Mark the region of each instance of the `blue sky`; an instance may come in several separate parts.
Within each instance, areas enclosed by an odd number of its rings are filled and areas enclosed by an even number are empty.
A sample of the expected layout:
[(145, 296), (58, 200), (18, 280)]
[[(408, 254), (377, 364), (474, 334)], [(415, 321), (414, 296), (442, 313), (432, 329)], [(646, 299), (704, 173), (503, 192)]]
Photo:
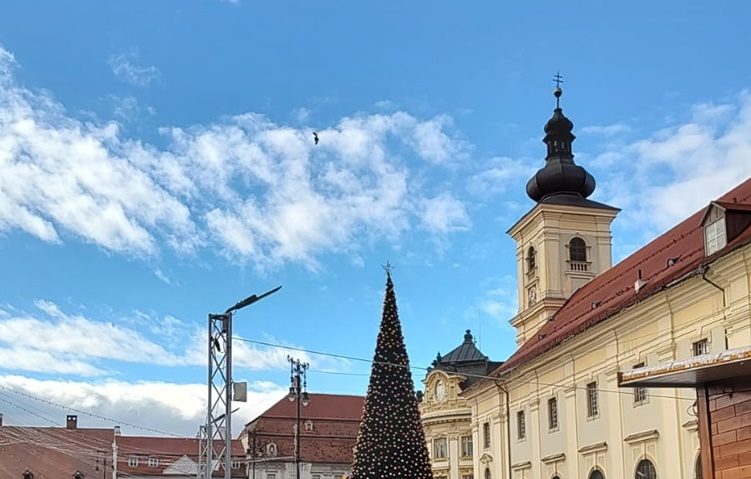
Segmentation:
[[(221, 311), (246, 295), (284, 284), (282, 291), (236, 316), (235, 333), (243, 338), (365, 358), (372, 357), (382, 304), (385, 261), (392, 262), (400, 314), (412, 364), (423, 366), (460, 343), (465, 328), (473, 329), (483, 352), (500, 361), (513, 352), (514, 335), (508, 321), (516, 311), (514, 244), (504, 232), (533, 205), (523, 192), (526, 181), (543, 163), (542, 127), (554, 108), (552, 75), (558, 70), (565, 76), (563, 110), (575, 122), (575, 157), (599, 182), (594, 198), (623, 209), (614, 225), (614, 257), (621, 258), (751, 174), (751, 67), (746, 60), (745, 28), (751, 9), (745, 2), (631, 2), (622, 6), (588, 1), (564, 8), (559, 2), (410, 3), (201, 1), (119, 2), (4, 2), (0, 9), (0, 205), (0, 381), (6, 422), (38, 423), (41, 419), (11, 405), (11, 401), (58, 421), (65, 412), (9, 390), (40, 396), (61, 404), (182, 434), (193, 434), (204, 413), (205, 375), (204, 332), (207, 313)], [(288, 385), (287, 351), (240, 343), (235, 376), (251, 382), (251, 400), (238, 414), (245, 421), (280, 397)], [(309, 381), (311, 391), (364, 394), (368, 365), (305, 354), (312, 366)], [(319, 131), (321, 143), (313, 146), (311, 131)]]

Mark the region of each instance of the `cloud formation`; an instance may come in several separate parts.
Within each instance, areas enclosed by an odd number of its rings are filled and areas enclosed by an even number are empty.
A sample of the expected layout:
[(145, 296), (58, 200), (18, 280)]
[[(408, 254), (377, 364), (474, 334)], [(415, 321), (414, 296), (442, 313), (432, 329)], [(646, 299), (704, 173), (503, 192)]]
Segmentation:
[(138, 51), (134, 49), (124, 53), (110, 55), (108, 58), (108, 63), (116, 77), (122, 81), (138, 86), (145, 87), (149, 85), (160, 78), (161, 74), (158, 68), (153, 65), (147, 65), (145, 66), (140, 64), (140, 55)]
[[(397, 241), (405, 230), (418, 227), (431, 236), (466, 228), (470, 224), (460, 198), (439, 195), (448, 218), (424, 220), (427, 205), (439, 206), (424, 181), (411, 181), (417, 170), (449, 166), (466, 157), (468, 146), (449, 132), (451, 121), (445, 115), (423, 121), (403, 112), (345, 117), (332, 127), (319, 130), (320, 145), (314, 146), (310, 128), (280, 125), (259, 114), (248, 113), (214, 123), (161, 129), (167, 146), (160, 147), (125, 137), (118, 122), (99, 124), (73, 119), (52, 96), (25, 88), (14, 77), (15, 60), (8, 51), (0, 49), (0, 232), (19, 229), (50, 243), (80, 239), (108, 250), (129, 255), (158, 255), (164, 247), (186, 255), (209, 248), (241, 262), (250, 258), (260, 267), (296, 262), (315, 268), (320, 254), (356, 252), (362, 242), (377, 240)], [(135, 68), (127, 56), (119, 56), (111, 61), (122, 75), (142, 83), (155, 76), (150, 68)]]

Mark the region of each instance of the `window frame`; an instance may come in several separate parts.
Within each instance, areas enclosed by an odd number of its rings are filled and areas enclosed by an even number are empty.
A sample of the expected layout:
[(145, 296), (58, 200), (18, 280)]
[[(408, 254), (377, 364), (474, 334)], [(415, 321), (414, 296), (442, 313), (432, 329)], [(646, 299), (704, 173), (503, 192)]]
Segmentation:
[[(645, 458), (640, 459), (634, 471), (634, 479), (656, 479), (658, 478), (656, 467), (650, 459), (645, 457)], [(651, 471), (647, 469), (646, 474), (640, 471), (640, 467), (643, 465), (646, 467), (651, 467)]]
[[(433, 459), (448, 459), (448, 441), (446, 437), (442, 437), (436, 438), (433, 441)], [(443, 455), (439, 455), (439, 451), (441, 451)]]
[[(645, 387), (634, 387), (633, 390), (633, 403), (634, 407), (639, 406), (648, 402), (648, 389)], [(643, 361), (631, 367), (634, 369), (638, 369), (646, 366), (646, 363)]]
[(526, 421), (525, 412), (522, 408), (521, 410), (517, 411), (516, 417), (517, 423), (517, 440), (522, 441), (526, 440)]
[(136, 456), (132, 456), (128, 457), (128, 466), (132, 468), (140, 466), (139, 465), (139, 458)]
[(148, 467), (151, 468), (155, 468), (159, 467), (159, 458), (155, 457), (149, 457), (148, 460)]
[(460, 438), (460, 457), (465, 458), (473, 458), (473, 439), (471, 434), (469, 435), (462, 435)]
[(557, 398), (558, 397), (554, 396), (548, 399), (548, 428), (549, 432), (556, 432), (559, 428), (559, 424), (558, 409)]
[[(574, 236), (569, 240), (568, 245), (568, 258), (570, 262), (583, 263), (587, 262), (587, 243), (582, 237), (578, 236)], [(574, 256), (576, 252), (577, 257)]]
[(592, 381), (586, 385), (587, 411), (587, 419), (594, 419), (598, 418), (600, 413), (598, 392), (597, 387), (597, 381)]
[(527, 270), (529, 274), (533, 273), (536, 269), (536, 256), (537, 252), (534, 246), (530, 245), (527, 251), (527, 255), (526, 259), (527, 261)]
[(727, 244), (727, 230), (725, 222), (725, 217), (722, 216), (717, 219), (705, 225), (704, 230), (705, 251), (707, 256), (708, 256), (724, 248)]
[(709, 344), (708, 338), (703, 338), (699, 340), (692, 343), (692, 353), (693, 357), (709, 354), (710, 353)]
[(483, 423), (483, 449), (489, 449), (491, 446), (491, 436), (490, 423), (491, 422), (487, 421)]

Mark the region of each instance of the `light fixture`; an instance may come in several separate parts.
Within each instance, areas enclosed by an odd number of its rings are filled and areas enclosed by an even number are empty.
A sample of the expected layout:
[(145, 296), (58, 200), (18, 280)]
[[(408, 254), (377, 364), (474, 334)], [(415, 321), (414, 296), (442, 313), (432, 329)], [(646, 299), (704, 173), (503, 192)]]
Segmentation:
[(302, 394), (301, 400), (303, 406), (307, 406), (309, 403), (309, 397), (307, 391), (304, 391)]

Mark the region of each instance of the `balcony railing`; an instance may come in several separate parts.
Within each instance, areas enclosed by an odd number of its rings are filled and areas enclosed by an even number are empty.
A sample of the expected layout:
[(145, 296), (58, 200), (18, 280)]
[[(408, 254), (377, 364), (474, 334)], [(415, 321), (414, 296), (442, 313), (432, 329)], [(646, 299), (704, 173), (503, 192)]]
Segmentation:
[(582, 272), (586, 272), (590, 271), (590, 264), (589, 262), (577, 261), (568, 261), (569, 265), (569, 270), (571, 271)]

